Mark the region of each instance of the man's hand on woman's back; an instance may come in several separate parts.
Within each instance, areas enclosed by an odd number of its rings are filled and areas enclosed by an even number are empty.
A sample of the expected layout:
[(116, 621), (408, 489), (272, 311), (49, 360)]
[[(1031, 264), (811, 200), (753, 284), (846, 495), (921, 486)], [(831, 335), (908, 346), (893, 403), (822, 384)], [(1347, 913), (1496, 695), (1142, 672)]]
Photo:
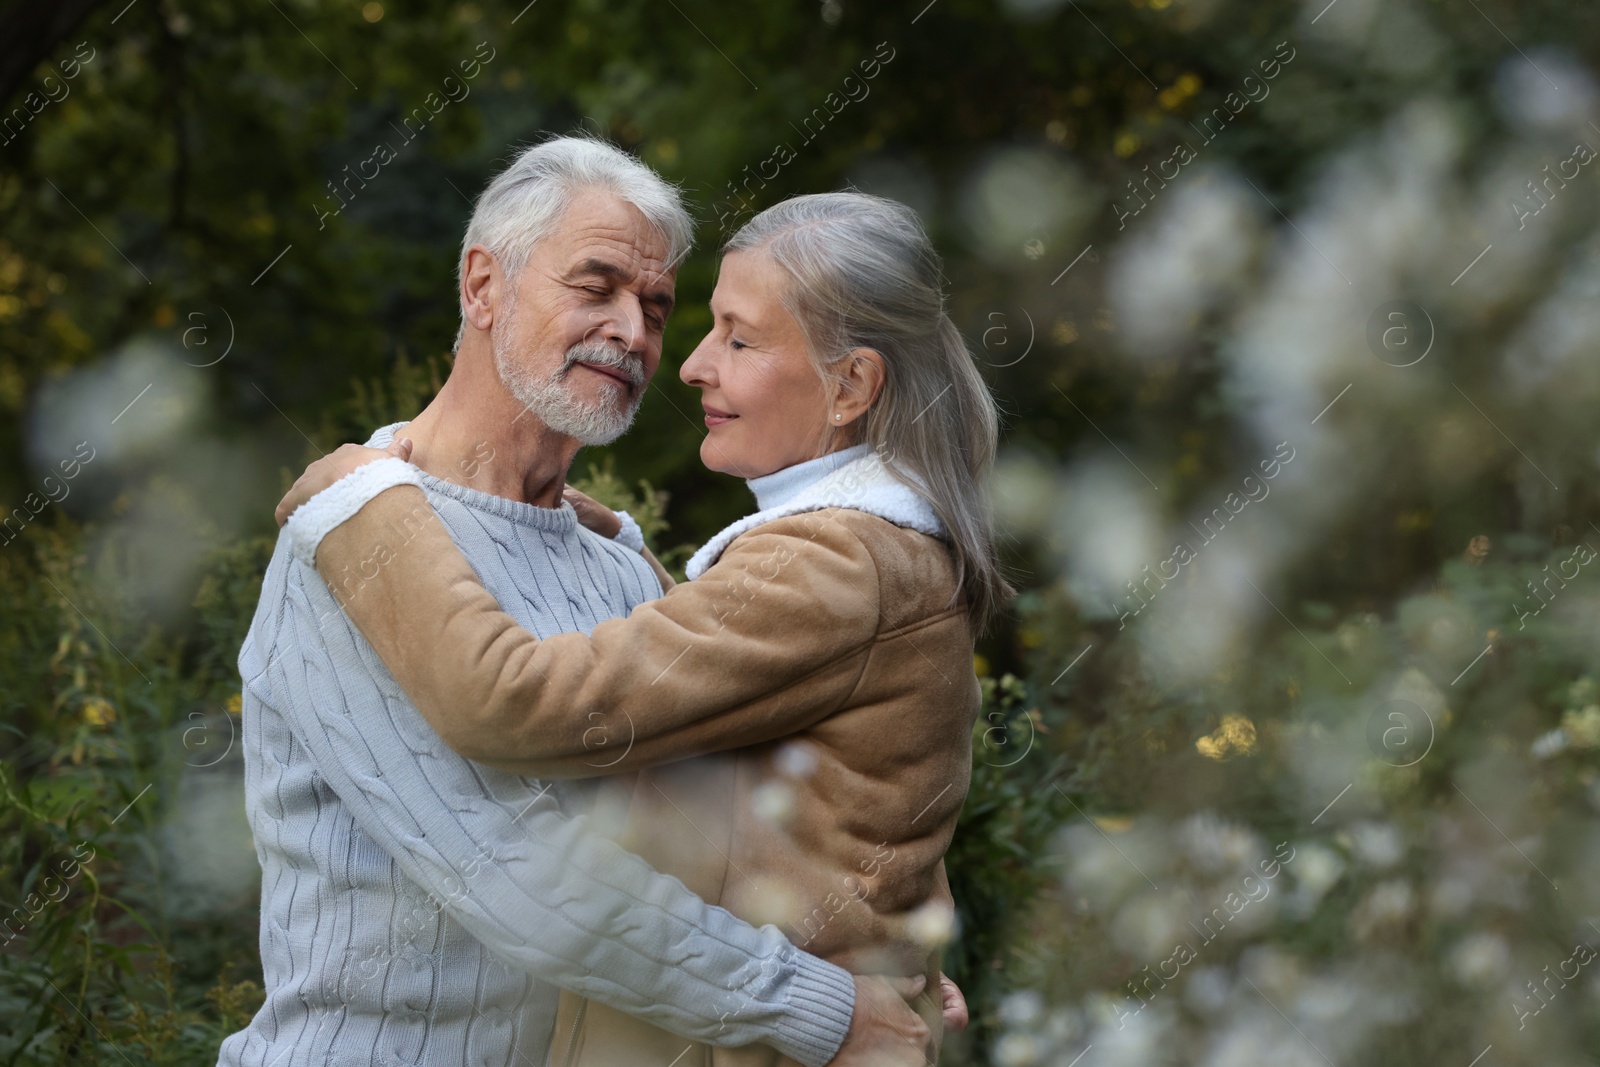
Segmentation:
[(924, 1019), (911, 1008), (908, 1001), (922, 992), (926, 984), (924, 976), (900, 977), (857, 975), (855, 979), (856, 994), (851, 1026), (843, 1044), (828, 1067), (927, 1067), (932, 1035)]

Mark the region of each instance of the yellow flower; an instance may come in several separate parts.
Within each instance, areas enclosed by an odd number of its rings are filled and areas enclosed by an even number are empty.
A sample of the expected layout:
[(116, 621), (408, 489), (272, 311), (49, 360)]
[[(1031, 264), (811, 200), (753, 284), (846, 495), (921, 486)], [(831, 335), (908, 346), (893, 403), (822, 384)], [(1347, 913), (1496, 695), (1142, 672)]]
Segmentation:
[(1569, 710), (1563, 715), (1562, 725), (1574, 748), (1591, 748), (1600, 746), (1600, 705), (1591, 704), (1580, 710)]
[(236, 715), (241, 714), (242, 710), (242, 693), (236, 693), (228, 698), (225, 706), (228, 713)]
[(1195, 744), (1197, 751), (1207, 758), (1220, 761), (1232, 754), (1253, 755), (1257, 745), (1257, 733), (1254, 724), (1245, 717), (1237, 715), (1226, 715), (1217, 729), (1209, 735), (1199, 738)]
[(95, 726), (103, 726), (115, 720), (115, 709), (110, 703), (99, 697), (91, 697), (83, 704), (83, 713), (86, 721)]

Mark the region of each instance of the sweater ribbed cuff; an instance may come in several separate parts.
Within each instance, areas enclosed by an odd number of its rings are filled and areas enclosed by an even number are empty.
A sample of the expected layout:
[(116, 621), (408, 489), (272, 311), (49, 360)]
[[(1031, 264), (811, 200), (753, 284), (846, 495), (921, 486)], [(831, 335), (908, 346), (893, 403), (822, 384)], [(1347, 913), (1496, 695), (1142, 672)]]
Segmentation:
[(621, 522), (621, 528), (612, 540), (635, 552), (642, 552), (645, 546), (642, 531), (635, 519), (627, 511), (618, 511), (617, 514)]
[(396, 457), (387, 457), (361, 466), (316, 494), (292, 513), (285, 525), (293, 557), (313, 567), (317, 547), (327, 534), (357, 513), (366, 503), (385, 490), (401, 484), (422, 485), (421, 474), (417, 468)]
[(792, 949), (791, 960), (796, 972), (789, 986), (787, 1009), (769, 1043), (780, 1052), (808, 1067), (823, 1067), (835, 1057), (849, 1032), (854, 1009), (855, 987), (851, 972), (797, 949)]

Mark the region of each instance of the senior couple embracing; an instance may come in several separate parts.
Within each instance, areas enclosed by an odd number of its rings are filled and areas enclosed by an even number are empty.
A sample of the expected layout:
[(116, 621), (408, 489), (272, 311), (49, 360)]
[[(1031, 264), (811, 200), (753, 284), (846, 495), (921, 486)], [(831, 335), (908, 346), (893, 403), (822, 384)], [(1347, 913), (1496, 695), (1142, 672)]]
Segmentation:
[(796, 197), (753, 217), (723, 249), (709, 332), (676, 373), (702, 393), (705, 466), (748, 482), (756, 509), (699, 548), (678, 585), (645, 548), (636, 523), (564, 487), (575, 452), (625, 432), (654, 373), (693, 225), (674, 188), (630, 155), (598, 140), (563, 136), (522, 151), (478, 198), (459, 259), (460, 326), (450, 378), (420, 415), (312, 463), (277, 509), (282, 531), (241, 656), (247, 804), (263, 874), (261, 941), (266, 1003), (220, 1050), (227, 1067), (388, 1064), (674, 1067), (935, 1063), (944, 1026), (965, 1024), (965, 1002), (939, 970), (954, 913), (943, 861), (966, 793), (979, 691), (972, 669), (973, 638), (1010, 592), (996, 562), (986, 491), (998, 431), (995, 405), (944, 307), (940, 261), (912, 211), (889, 200), (848, 192)]

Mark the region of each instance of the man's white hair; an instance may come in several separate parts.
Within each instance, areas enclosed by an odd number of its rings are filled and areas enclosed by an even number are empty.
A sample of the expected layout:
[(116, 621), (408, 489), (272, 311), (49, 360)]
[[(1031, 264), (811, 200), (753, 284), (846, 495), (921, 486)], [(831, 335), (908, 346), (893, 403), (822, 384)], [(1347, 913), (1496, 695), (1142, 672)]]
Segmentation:
[[(458, 284), (464, 274), (468, 249), (479, 243), (495, 254), (509, 279), (514, 280), (526, 264), (534, 244), (551, 233), (575, 193), (589, 188), (610, 192), (637, 208), (668, 242), (668, 263), (675, 267), (689, 253), (693, 238), (693, 221), (684, 206), (678, 189), (634, 156), (603, 140), (582, 136), (559, 136), (521, 151), (507, 168), (496, 176), (478, 198), (463, 240), (458, 266)], [(466, 328), (464, 315), (455, 343), (458, 348)]]

